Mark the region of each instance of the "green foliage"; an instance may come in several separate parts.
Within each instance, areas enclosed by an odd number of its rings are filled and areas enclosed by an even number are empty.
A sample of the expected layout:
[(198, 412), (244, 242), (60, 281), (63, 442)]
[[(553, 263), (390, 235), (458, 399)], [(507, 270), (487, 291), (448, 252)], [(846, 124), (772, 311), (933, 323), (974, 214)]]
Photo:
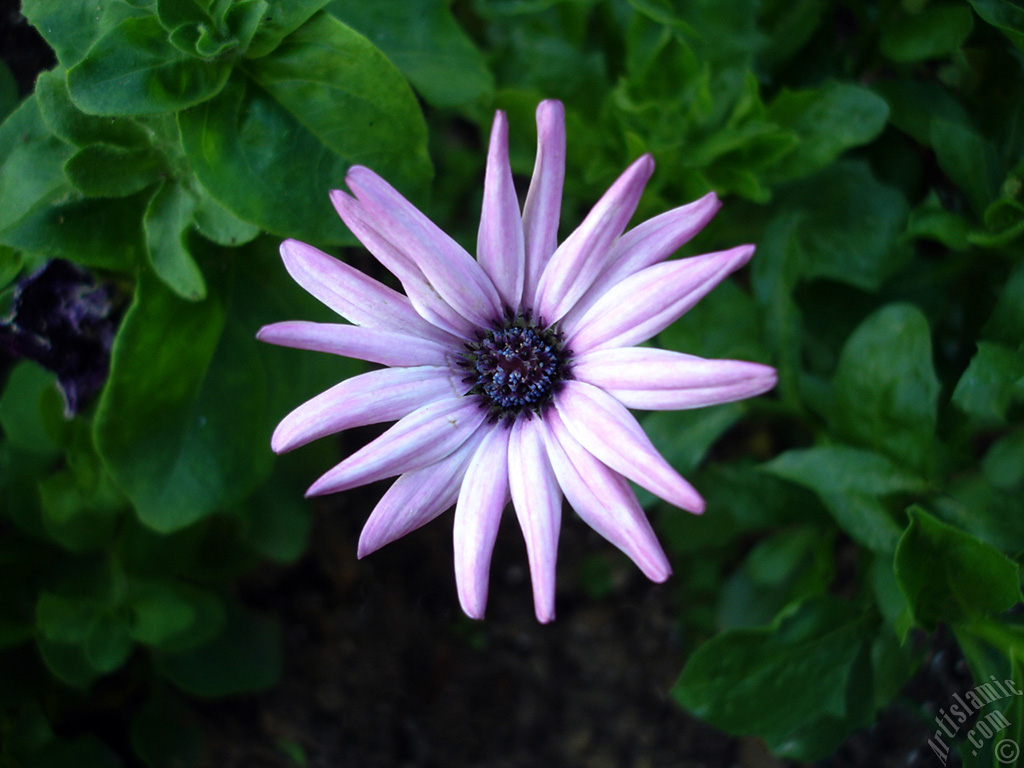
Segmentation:
[[(569, 231), (628, 162), (649, 151), (659, 165), (637, 210), (637, 222), (715, 190), (725, 207), (681, 256), (754, 242), (754, 261), (656, 339), (660, 346), (691, 354), (762, 361), (779, 369), (777, 393), (738, 405), (642, 416), (653, 443), (707, 497), (708, 515), (684, 516), (642, 493), (677, 570), (688, 659), (672, 695), (680, 704), (728, 733), (758, 736), (777, 754), (808, 762), (826, 756), (895, 697), (923, 659), (915, 634), (950, 625), (976, 679), (1023, 679), (1024, 632), (1005, 610), (1021, 599), (1017, 566), (1024, 551), (1024, 16), (1017, 2), (990, 0), (829, 4), (823, 0), (457, 0), (215, 0), (23, 0), (22, 11), (56, 53), (57, 64), (23, 100), (6, 66), (0, 68), (0, 290), (8, 307), (14, 282), (52, 257), (73, 261), (115, 287), (125, 306), (105, 387), (94, 404), (68, 421), (51, 375), (22, 362), (3, 380), (0, 401), (0, 570), (0, 701), (0, 764), (195, 766), (203, 750), (189, 698), (233, 695), (272, 685), (281, 670), (279, 630), (233, 597), (235, 581), (262, 560), (293, 562), (306, 550), (311, 510), (300, 494), (312, 459), (327, 467), (332, 449), (273, 459), (267, 444), (274, 424), (295, 404), (360, 369), (347, 361), (256, 345), (252, 336), (267, 321), (329, 316), (289, 280), (274, 250), (283, 236), (331, 249), (355, 243), (327, 199), (353, 162), (373, 167), (469, 248), (475, 242), (486, 138), (495, 107), (509, 114), (513, 173), (526, 178), (534, 165), (534, 108), (542, 97), (564, 100), (569, 137), (562, 233)], [(119, 758), (103, 740), (68, 727), (61, 700), (102, 707), (97, 688), (135, 704)], [(617, 600), (614, 574), (598, 554), (578, 570), (595, 599)]]

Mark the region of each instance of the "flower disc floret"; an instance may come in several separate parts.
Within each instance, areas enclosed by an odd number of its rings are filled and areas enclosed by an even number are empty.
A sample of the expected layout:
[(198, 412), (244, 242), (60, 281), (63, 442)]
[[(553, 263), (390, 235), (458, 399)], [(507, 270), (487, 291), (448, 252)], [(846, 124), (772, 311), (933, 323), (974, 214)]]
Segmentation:
[(476, 342), (468, 342), (458, 362), (459, 368), (466, 373), (463, 382), (472, 385), (468, 394), (481, 395), (481, 405), (488, 410), (490, 422), (504, 420), (508, 426), (521, 413), (540, 414), (560, 389), (563, 382), (570, 377), (570, 351), (565, 348), (562, 338), (556, 327), (545, 327), (543, 322), (535, 323), (530, 313), (513, 314), (510, 309), (505, 316), (505, 320), (486, 332), (478, 331)]

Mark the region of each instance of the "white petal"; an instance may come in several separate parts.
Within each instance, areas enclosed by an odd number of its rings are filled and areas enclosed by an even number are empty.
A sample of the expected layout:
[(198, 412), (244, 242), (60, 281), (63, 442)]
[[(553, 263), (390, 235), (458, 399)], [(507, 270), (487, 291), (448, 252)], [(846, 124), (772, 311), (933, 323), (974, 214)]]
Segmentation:
[(501, 300), (492, 282), (477, 262), (467, 252), (375, 173), (362, 166), (351, 166), (346, 177), (346, 183), (355, 194), (376, 230), (387, 235), (387, 239), (413, 261), (440, 297), (463, 316), (479, 327), (487, 327), (502, 316)]
[(337, 492), (428, 466), (446, 457), (463, 444), (484, 420), (487, 412), (480, 407), (478, 398), (472, 396), (463, 398), (453, 397), (442, 399), (423, 406), (404, 417), (379, 437), (347, 458), (316, 481), (307, 492), (307, 497)]
[(455, 573), (460, 604), (467, 615), (478, 619), (483, 617), (487, 599), (490, 564), (502, 512), (510, 497), (508, 481), (508, 449), (510, 430), (501, 424), (490, 427), (476, 451), (465, 474), (456, 506), (453, 532)]
[(288, 239), (279, 246), (285, 266), (291, 277), (309, 293), (352, 323), (435, 340), (446, 343), (452, 340), (452, 336), (429, 323), (419, 316), (406, 297), (342, 262), (304, 243)]
[(570, 434), (588, 451), (607, 466), (672, 504), (688, 511), (699, 514), (704, 510), (705, 503), (695, 489), (670, 466), (655, 448), (634, 417), (618, 401), (594, 386), (583, 382), (572, 380), (565, 382), (555, 401), (556, 408)]
[(386, 330), (352, 325), (310, 322), (306, 321), (287, 321), (264, 326), (257, 334), (257, 339), (264, 342), (292, 348), (324, 352), (391, 366), (447, 365), (454, 352), (452, 347), (430, 340)]
[(654, 163), (650, 155), (644, 155), (627, 168), (592, 209), (582, 223), (562, 244), (551, 258), (539, 279), (534, 306), (535, 313), (547, 323), (555, 323), (566, 314), (606, 267), (613, 243), (622, 233), (636, 209), (644, 187), (654, 169)]
[(567, 346), (578, 355), (597, 348), (631, 346), (651, 338), (691, 308), (729, 274), (747, 262), (753, 253), (755, 247), (747, 245), (720, 252), (654, 265), (626, 278), (605, 293), (572, 328), (564, 328)]
[(401, 475), (381, 498), (365, 524), (360, 536), (357, 555), (362, 558), (434, 519), (455, 503), (466, 468), (488, 428), (485, 424), (451, 454), (436, 463)]
[(333, 190), (330, 194), (331, 201), (346, 225), (380, 263), (398, 278), (416, 311), (430, 323), (464, 339), (473, 338), (474, 325), (443, 300), (430, 284), (414, 261), (397, 245), (375, 227), (373, 221), (359, 201), (341, 190)]
[(560, 101), (544, 100), (538, 106), (536, 112), (538, 140), (534, 170), (523, 211), (526, 269), (523, 297), (526, 303), (532, 306), (540, 276), (558, 245), (557, 238), (565, 171), (566, 140), (564, 108)]
[(455, 399), (459, 383), (454, 381), (447, 367), (423, 366), (410, 368), (391, 368), (373, 371), (349, 378), (311, 399), (288, 414), (277, 426), (271, 440), (271, 448), (278, 453), (288, 451), (322, 437), (355, 427), (400, 419), (428, 403), (443, 399)]
[(596, 531), (630, 557), (653, 582), (664, 582), (671, 573), (671, 566), (629, 484), (623, 476), (611, 470), (582, 447), (566, 429), (556, 409), (550, 409), (545, 416), (548, 453), (558, 481), (570, 504), (581, 518)]
[(775, 370), (769, 366), (745, 361), (707, 359), (661, 349), (629, 347), (596, 350), (576, 358), (573, 363), (574, 378), (601, 388), (628, 408), (651, 410), (677, 410), (702, 407), (744, 399), (770, 390), (778, 380)]
[(512, 501), (525, 539), (532, 582), (536, 617), (542, 624), (553, 620), (555, 613), (555, 587), (557, 548), (561, 516), (561, 492), (547, 456), (545, 441), (541, 431), (545, 428), (539, 417), (528, 420), (519, 418), (511, 429), (508, 451), (509, 467), (509, 483)]
[(490, 139), (483, 195), (482, 211), (478, 237), (477, 257), (480, 264), (490, 277), (507, 307), (518, 310), (522, 298), (525, 262), (523, 225), (512, 177), (508, 153), (508, 123), (504, 112), (496, 111)]

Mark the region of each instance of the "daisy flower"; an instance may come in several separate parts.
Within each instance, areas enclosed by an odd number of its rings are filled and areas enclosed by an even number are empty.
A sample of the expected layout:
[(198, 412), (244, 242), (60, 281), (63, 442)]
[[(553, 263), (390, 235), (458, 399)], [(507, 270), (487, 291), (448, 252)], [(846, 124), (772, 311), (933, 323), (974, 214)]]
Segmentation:
[(775, 369), (748, 361), (714, 360), (638, 345), (659, 333), (753, 255), (750, 245), (678, 260), (665, 261), (709, 221), (721, 204), (713, 193), (625, 231), (655, 164), (647, 154), (628, 167), (563, 243), (557, 241), (566, 152), (564, 110), (558, 101), (544, 101), (537, 108), (538, 144), (534, 174), (521, 210), (509, 165), (507, 119), (498, 111), (490, 135), (476, 260), (371, 169), (354, 165), (345, 176), (349, 192), (334, 190), (330, 198), (346, 225), (377, 260), (400, 280), (404, 295), (305, 243), (287, 240), (280, 249), (291, 278), (351, 324), (284, 322), (263, 327), (257, 338), (270, 343), (362, 359), (385, 367), (343, 381), (287, 414), (272, 436), (272, 449), (280, 453), (345, 429), (395, 420), (395, 425), (316, 480), (306, 495), (330, 494), (397, 475), (367, 520), (357, 547), (360, 558), (430, 521), (454, 505), (454, 563), (459, 601), (469, 617), (484, 616), (491, 556), (502, 513), (510, 500), (525, 538), (537, 619), (544, 623), (554, 619), (556, 555), (564, 497), (583, 520), (632, 559), (648, 578), (661, 583), (671, 574), (670, 565), (628, 481), (680, 508), (699, 515), (706, 505), (698, 492), (661, 457), (630, 411), (687, 409), (750, 398), (774, 387)]

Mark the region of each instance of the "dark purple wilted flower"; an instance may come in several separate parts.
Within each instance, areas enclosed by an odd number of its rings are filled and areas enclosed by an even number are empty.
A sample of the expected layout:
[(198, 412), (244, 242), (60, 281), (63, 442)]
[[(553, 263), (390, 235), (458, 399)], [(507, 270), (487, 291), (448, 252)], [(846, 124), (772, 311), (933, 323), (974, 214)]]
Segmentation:
[(329, 494), (400, 474), (372, 512), (359, 541), (360, 558), (431, 520), (454, 504), (455, 571), (461, 605), (468, 615), (479, 619), (484, 612), (491, 555), (501, 514), (510, 498), (526, 540), (537, 618), (544, 623), (554, 618), (555, 566), (563, 494), (581, 518), (630, 557), (655, 582), (670, 575), (669, 564), (629, 484), (629, 479), (678, 507), (700, 514), (703, 498), (658, 453), (628, 409), (687, 409), (742, 399), (770, 390), (777, 380), (773, 368), (751, 362), (712, 360), (637, 345), (667, 327), (753, 254), (753, 245), (670, 262), (665, 260), (707, 223), (721, 205), (713, 193), (624, 232), (655, 165), (648, 154), (631, 164), (565, 242), (557, 243), (565, 158), (564, 112), (561, 103), (547, 100), (538, 106), (538, 154), (530, 188), (521, 214), (508, 161), (506, 117), (498, 111), (491, 133), (476, 260), (367, 167), (352, 167), (345, 180), (353, 195), (335, 190), (331, 199), (348, 228), (404, 286), (404, 296), (308, 245), (289, 240), (280, 247), (287, 270), (297, 282), (353, 325), (285, 322), (263, 327), (258, 338), (271, 343), (353, 357), (389, 366), (343, 381), (287, 415), (273, 435), (272, 448), (279, 453), (347, 428), (398, 420), (388, 431), (316, 480), (307, 495)]
[(97, 284), (89, 273), (66, 261), (52, 260), (22, 281), (15, 290), (11, 315), (0, 323), (0, 347), (12, 355), (33, 360), (57, 375), (59, 388), (64, 398), (66, 416), (75, 415), (102, 387), (108, 374), (111, 348), (120, 317), (121, 306), (108, 285)]

